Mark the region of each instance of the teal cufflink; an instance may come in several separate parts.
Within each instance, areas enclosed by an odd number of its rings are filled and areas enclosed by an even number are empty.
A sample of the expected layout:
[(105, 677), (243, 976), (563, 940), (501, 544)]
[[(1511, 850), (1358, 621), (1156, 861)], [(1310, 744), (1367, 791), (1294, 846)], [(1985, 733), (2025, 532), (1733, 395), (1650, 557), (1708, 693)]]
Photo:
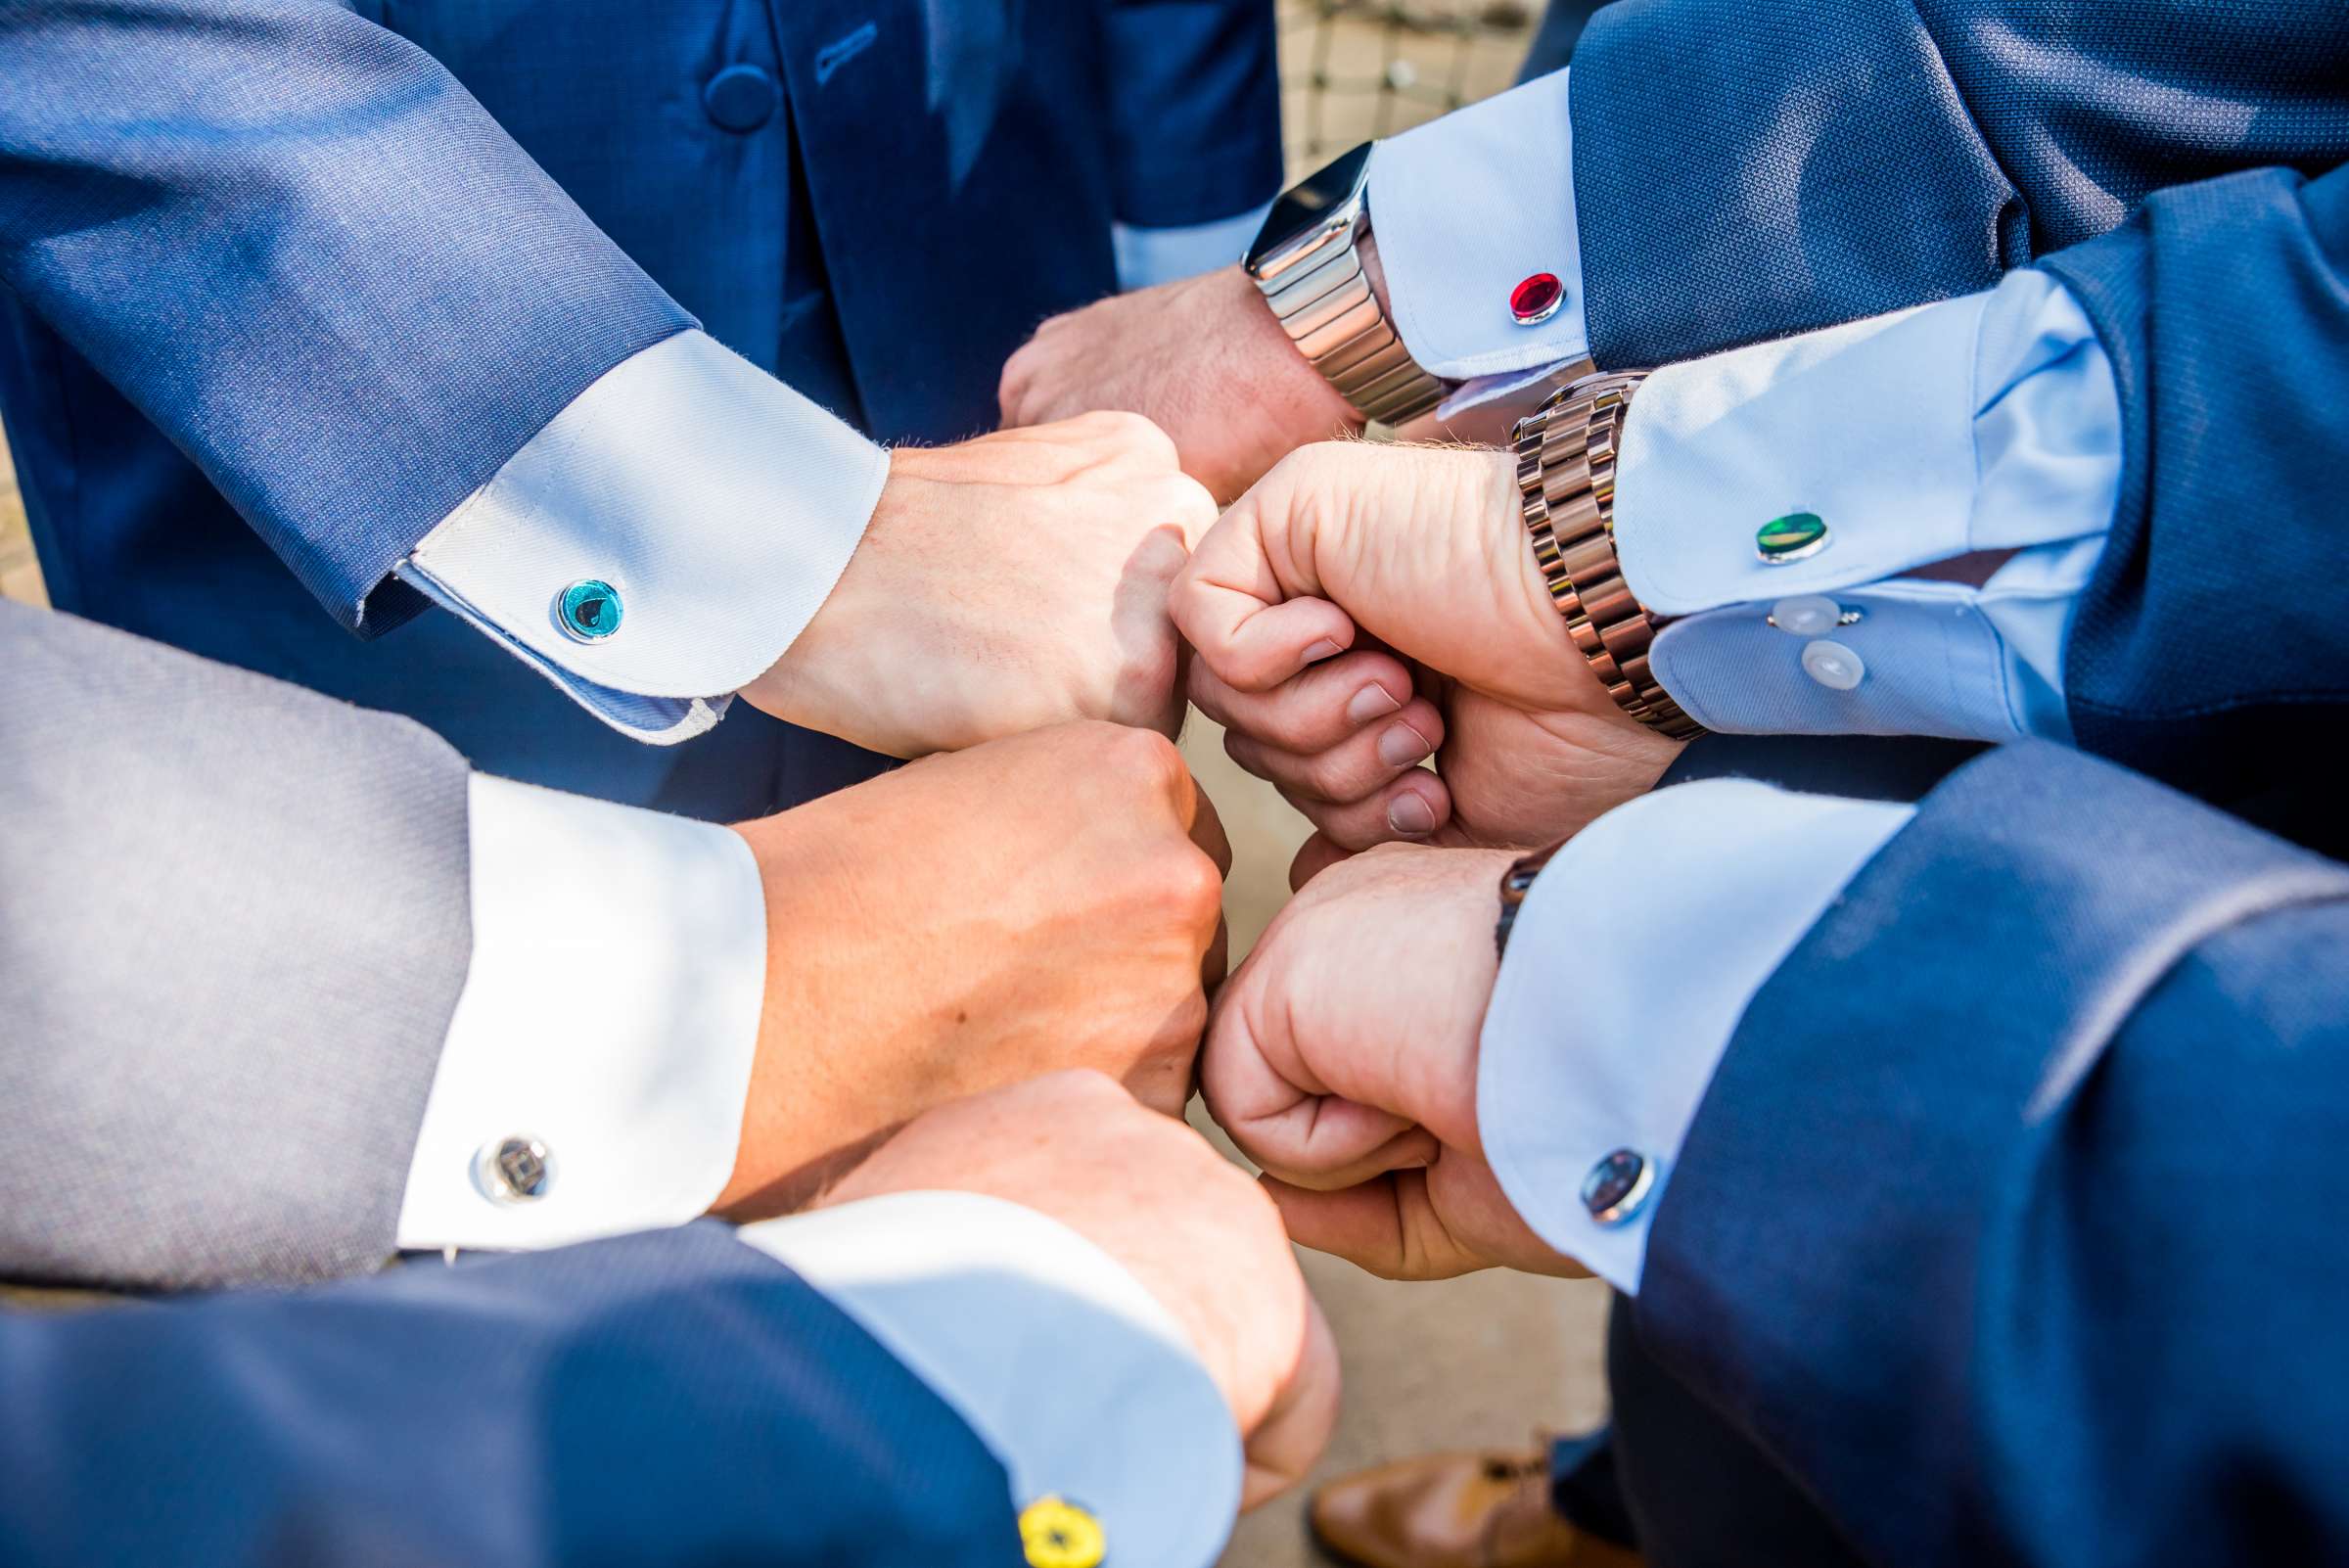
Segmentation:
[(1773, 520), (1761, 527), (1756, 535), (1756, 546), (1759, 557), (1767, 565), (1783, 565), (1817, 554), (1827, 545), (1829, 532), (1827, 524), (1816, 513), (1796, 512)]
[(622, 602), (620, 594), (610, 583), (597, 579), (581, 579), (563, 589), (557, 601), (557, 620), (563, 630), (577, 641), (591, 642), (608, 638), (619, 629), (622, 617)]

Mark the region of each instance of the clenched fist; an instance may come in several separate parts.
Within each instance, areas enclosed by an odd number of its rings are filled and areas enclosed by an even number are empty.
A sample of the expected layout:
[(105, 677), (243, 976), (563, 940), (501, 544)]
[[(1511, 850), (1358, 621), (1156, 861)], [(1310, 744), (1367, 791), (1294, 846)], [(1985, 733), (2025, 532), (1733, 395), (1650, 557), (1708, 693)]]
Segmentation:
[(1173, 732), (1181, 713), (1176, 641), (1166, 612), (1166, 588), (1215, 513), (1206, 491), (1178, 471), (1172, 442), (1144, 418), (1103, 412), (936, 449), (899, 448), (868, 528), (833, 592), (784, 656), (741, 695), (774, 715), (899, 758), (953, 749), (1069, 719), (1099, 718)]
[(1175, 1319), (1223, 1394), (1244, 1439), (1248, 1464), (1242, 1506), (1252, 1506), (1300, 1479), (1324, 1447), (1334, 1421), (1339, 1388), (1334, 1342), (1301, 1276), (1273, 1208), (1246, 1176), (1181, 1122), (1153, 1114), (1098, 1074), (1072, 1071), (928, 1112), (823, 1196), (825, 1205), (902, 1191), (952, 1188), (1013, 1201), (1064, 1222), (1124, 1265)]
[(1555, 1274), (1584, 1271), (1542, 1242), (1517, 1215), (1485, 1160), (1478, 1130), (1477, 1091), (1480, 1032), (1497, 969), (1494, 936), (1500, 879), (1512, 853), (1390, 845), (1332, 867), (1312, 881), (1277, 916), (1218, 998), (1203, 1064), (1202, 1085), (1210, 1111), (1243, 1152), (1263, 1167), (1294, 1239), (1391, 1277), (1437, 1278), (1497, 1265)]
[(737, 830), (755, 852), (766, 893), (768, 962), (763, 1015), (735, 1171), (716, 1207), (743, 1219), (786, 1210), (889, 1130), (933, 1105), (1050, 1071), (1081, 1066), (1110, 1074), (1152, 1108), (1175, 1116), (1188, 1097), (1209, 985), (1221, 979), (1221, 875), (1229, 854), (1214, 815), (1169, 740), (1147, 731), (1090, 722), (1061, 726), (929, 760)]
[[(1177, 579), (1171, 603), (1176, 623), (1195, 647), (1191, 699), (1226, 726), (1234, 760), (1274, 783), (1321, 831), (1317, 856), (1393, 840), (1529, 846), (1556, 841), (1656, 782), (1680, 747), (1618, 708), (1573, 644), (1541, 576), (1521, 518), (1511, 454), (1482, 450), (1322, 442), (1286, 457), (1221, 519)], [(1414, 765), (1433, 754), (1435, 774)]]

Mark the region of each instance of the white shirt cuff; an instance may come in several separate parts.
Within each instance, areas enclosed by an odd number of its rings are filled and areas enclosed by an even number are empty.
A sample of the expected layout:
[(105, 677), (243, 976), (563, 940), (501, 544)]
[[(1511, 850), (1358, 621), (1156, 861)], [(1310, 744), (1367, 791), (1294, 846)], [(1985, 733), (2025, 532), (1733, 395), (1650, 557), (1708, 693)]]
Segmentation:
[(1267, 202), (1226, 218), (1187, 225), (1164, 227), (1140, 227), (1118, 222), (1113, 225), (1113, 243), (1119, 288), (1127, 292), (1186, 278), (1242, 261), (1270, 206)]
[[(1568, 112), (1568, 70), (1561, 69), (1380, 143), (1370, 162), (1368, 209), (1397, 329), (1419, 365), (1440, 377), (1458, 380), (1551, 367), (1585, 358), (1589, 352)], [(1554, 274), (1566, 291), (1557, 311), (1543, 323), (1522, 326), (1511, 313), (1510, 297), (1522, 281), (1540, 272)]]
[[(417, 545), (397, 575), (502, 644), (613, 726), (649, 742), (670, 743), (707, 730), (722, 713), (726, 696), (767, 670), (818, 611), (859, 541), (888, 473), (888, 454), (841, 421), (698, 331), (683, 332), (640, 351), (592, 384)], [(559, 601), (578, 582), (608, 583), (620, 611), (616, 629), (592, 641), (567, 632)]]
[[(473, 957), (437, 1071), (411, 1163), (396, 1236), (401, 1248), (536, 1249), (682, 1222), (706, 1213), (732, 1174), (766, 984), (765, 911), (761, 882), (748, 845), (726, 828), (476, 774), (470, 788)], [(539, 1195), (514, 1200), (483, 1169), (484, 1154), (511, 1138), (539, 1141), (551, 1155), (551, 1172)]]
[[(1537, 879), (1516, 918), (1483, 1029), (1478, 1084), (1478, 1128), (1487, 1158), (1507, 1198), (1535, 1233), (1628, 1294), (1638, 1293), (1650, 1224), (1704, 1094), (1749, 1002), (1858, 872), (1915, 812), (1905, 805), (1802, 795), (1744, 780), (1711, 780), (1659, 791), (1615, 808), (1563, 847)], [(1598, 1223), (1580, 1201), (1585, 1177), (1613, 1151), (1636, 1152), (1655, 1172), (1644, 1206), (1614, 1226)], [(1606, 894), (1609, 948), (1639, 955), (1635, 966), (1587, 964), (1591, 899)]]
[(1103, 1525), (1110, 1562), (1125, 1568), (1208, 1568), (1228, 1537), (1241, 1495), (1244, 1460), (1233, 1415), (1178, 1326), (1147, 1290), (1109, 1255), (1065, 1225), (1016, 1204), (969, 1193), (939, 1191), (897, 1194), (744, 1227), (741, 1238), (779, 1259), (852, 1316), (954, 1408), (994, 1453), (1009, 1474), (1015, 1510), (1048, 1495), (1083, 1506)]
[[(2121, 465), (2120, 411), (2109, 362), (2078, 303), (2045, 273), (2018, 271), (1990, 292), (1671, 366), (1646, 381), (1626, 426), (1615, 501), (1615, 534), (1629, 584), (1649, 609), (1678, 619), (1659, 634), (1650, 656), (1656, 677), (1700, 724), (1725, 731), (1931, 734), (1996, 740), (2026, 733), (2069, 738), (2062, 698), (2062, 649), (2072, 608), (2091, 577), (2117, 501)], [(1755, 545), (1762, 525), (1791, 513), (1813, 513), (1827, 526), (1826, 544), (1805, 559), (1768, 565)], [(1993, 548), (2018, 551), (1982, 587), (1900, 577), (1928, 564)], [(1857, 623), (1784, 636), (1765, 620), (1787, 598), (1828, 596)], [(1820, 641), (1839, 657), (1822, 674), (1817, 667)]]

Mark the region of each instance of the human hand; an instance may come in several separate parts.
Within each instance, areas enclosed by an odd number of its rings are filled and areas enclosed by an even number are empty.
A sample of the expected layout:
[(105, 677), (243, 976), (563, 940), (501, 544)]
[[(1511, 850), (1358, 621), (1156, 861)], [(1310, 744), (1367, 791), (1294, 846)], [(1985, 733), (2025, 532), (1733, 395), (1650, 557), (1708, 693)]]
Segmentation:
[(741, 695), (769, 714), (901, 758), (964, 747), (1073, 718), (1102, 718), (1173, 732), (1181, 715), (1176, 638), (1166, 618), (1165, 590), (1215, 509), (1200, 485), (1180, 475), (1168, 438), (1133, 414), (1101, 413), (933, 449), (898, 448), (874, 515), (838, 584), (787, 653)]
[(1330, 1331), (1306, 1287), (1273, 1208), (1241, 1172), (1180, 1122), (1155, 1115), (1098, 1073), (1067, 1071), (934, 1109), (909, 1124), (818, 1200), (823, 1206), (902, 1191), (948, 1189), (976, 1192), (1016, 1202), (1068, 1225), (1120, 1262), (1174, 1315), (1235, 1414), (1248, 1455), (1243, 1506), (1253, 1506), (1302, 1478), (1325, 1445), (1336, 1416), (1339, 1367)]
[[(1572, 643), (1542, 577), (1521, 519), (1513, 456), (1503, 451), (1343, 443), (1307, 446), (1280, 462), (1209, 531), (1175, 581), (1170, 603), (1175, 623), (1194, 647), (1189, 696), (1227, 728), (1227, 749), (1242, 765), (1275, 783), (1339, 852), (1403, 838), (1450, 844), (1533, 846), (1561, 839), (1660, 778), (1681, 745), (1636, 721), (1614, 703)], [(1415, 765), (1432, 752), (1436, 772)]]
[(1260, 1165), (1293, 1239), (1391, 1278), (1437, 1278), (1494, 1266), (1574, 1275), (1586, 1270), (1543, 1243), (1516, 1214), (1484, 1159), (1477, 1122), (1478, 1038), (1497, 968), (1494, 940), (1500, 878), (1514, 857), (1510, 852), (1396, 845), (1359, 855), (1313, 879), (1278, 914), (1218, 998), (1201, 1065), (1208, 1109), (1241, 1150)]
[(1004, 425), (1029, 426), (1097, 408), (1128, 409), (1150, 417), (1174, 440), (1184, 470), (1225, 502), (1236, 496), (1284, 454), (1303, 444), (1363, 428), (1362, 418), (1296, 349), (1244, 271), (1237, 264), (1188, 279), (1113, 297), (1049, 319), (1005, 365), (998, 392)]
[(1113, 1075), (1155, 1110), (1178, 1116), (1190, 1092), (1194, 1053), (1207, 1012), (1204, 988), (1221, 979), (1221, 874), (1230, 855), (1216, 816), (1170, 742), (1153, 733), (1102, 723), (1066, 724), (922, 761), (737, 830), (751, 845), (765, 888), (768, 950), (765, 1000), (735, 1169), (715, 1207), (741, 1220), (782, 1212), (906, 1119), (942, 1102), (1060, 1068), (1092, 1067)]

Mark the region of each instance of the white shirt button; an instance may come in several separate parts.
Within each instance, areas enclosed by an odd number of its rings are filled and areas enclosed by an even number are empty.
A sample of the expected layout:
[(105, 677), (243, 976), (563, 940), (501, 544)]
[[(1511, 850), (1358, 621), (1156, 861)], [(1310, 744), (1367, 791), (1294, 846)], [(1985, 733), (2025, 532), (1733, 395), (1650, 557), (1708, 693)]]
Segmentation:
[(1865, 674), (1865, 665), (1853, 650), (1837, 642), (1822, 639), (1809, 642), (1802, 652), (1801, 663), (1806, 672), (1820, 685), (1839, 691), (1849, 691), (1861, 684)]
[(1816, 637), (1834, 628), (1839, 623), (1842, 612), (1839, 604), (1833, 599), (1819, 595), (1798, 595), (1778, 600), (1771, 612), (1770, 621), (1777, 629), (1797, 636)]

